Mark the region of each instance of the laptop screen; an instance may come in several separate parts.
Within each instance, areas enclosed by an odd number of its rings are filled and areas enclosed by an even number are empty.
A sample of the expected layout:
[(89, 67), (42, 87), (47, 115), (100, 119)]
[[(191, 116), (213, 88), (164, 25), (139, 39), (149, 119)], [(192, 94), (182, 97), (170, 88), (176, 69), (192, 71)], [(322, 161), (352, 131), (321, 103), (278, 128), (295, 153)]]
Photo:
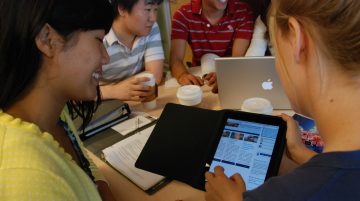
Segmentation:
[(243, 102), (246, 99), (254, 97), (261, 97), (269, 100), (273, 106), (274, 109), (291, 109), (288, 99), (283, 90), (275, 68), (275, 57), (223, 57), (221, 58), (215, 58), (215, 69), (216, 69), (220, 103), (223, 110), (224, 109), (240, 109)]

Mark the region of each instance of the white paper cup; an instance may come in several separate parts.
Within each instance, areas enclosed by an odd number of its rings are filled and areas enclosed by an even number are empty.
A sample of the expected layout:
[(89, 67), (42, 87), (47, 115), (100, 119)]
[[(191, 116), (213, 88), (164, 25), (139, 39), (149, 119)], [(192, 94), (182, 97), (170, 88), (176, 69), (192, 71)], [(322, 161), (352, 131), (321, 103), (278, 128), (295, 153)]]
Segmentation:
[(155, 86), (155, 78), (153, 74), (148, 72), (142, 72), (138, 74), (134, 77), (145, 77), (149, 78), (149, 81), (142, 82), (143, 85), (151, 86)]
[(245, 100), (242, 105), (241, 108), (242, 111), (255, 113), (271, 115), (273, 110), (273, 108), (269, 100), (268, 100), (264, 98), (254, 97)]
[(156, 108), (157, 104), (156, 99), (154, 99), (154, 100), (146, 102), (142, 102), (143, 107), (150, 110), (151, 109), (152, 109)]
[(215, 72), (215, 63), (214, 59), (219, 57), (218, 55), (211, 53), (206, 53), (208, 54), (204, 54), (201, 58), (201, 68), (202, 74), (207, 74), (211, 72)]
[[(147, 109), (152, 109), (156, 108), (156, 99), (157, 95), (156, 93), (156, 89), (154, 89), (154, 94), (152, 96), (148, 97), (143, 101), (142, 102), (144, 108)], [(143, 72), (138, 74), (137, 73), (136, 77), (145, 77), (149, 78), (149, 80), (144, 82), (142, 82), (142, 84), (147, 86), (156, 87), (156, 85), (155, 78), (153, 74), (148, 72)]]
[(202, 99), (202, 91), (200, 87), (196, 85), (184, 85), (186, 86), (179, 87), (176, 94), (180, 104), (188, 106), (194, 106), (200, 104)]

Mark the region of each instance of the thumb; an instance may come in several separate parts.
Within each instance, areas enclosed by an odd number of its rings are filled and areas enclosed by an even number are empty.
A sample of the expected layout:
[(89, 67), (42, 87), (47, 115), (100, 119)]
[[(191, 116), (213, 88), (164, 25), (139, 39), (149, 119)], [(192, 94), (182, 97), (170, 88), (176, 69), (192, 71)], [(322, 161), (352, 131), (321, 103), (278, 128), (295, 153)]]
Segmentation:
[(292, 129), (297, 128), (298, 128), (298, 124), (292, 117), (288, 115), (283, 113), (282, 115), (281, 113), (281, 118), (286, 122), (288, 127)]
[(245, 190), (245, 184), (243, 179), (239, 173), (237, 173), (233, 175), (230, 177), (231, 180), (235, 182), (235, 183), (244, 187)]

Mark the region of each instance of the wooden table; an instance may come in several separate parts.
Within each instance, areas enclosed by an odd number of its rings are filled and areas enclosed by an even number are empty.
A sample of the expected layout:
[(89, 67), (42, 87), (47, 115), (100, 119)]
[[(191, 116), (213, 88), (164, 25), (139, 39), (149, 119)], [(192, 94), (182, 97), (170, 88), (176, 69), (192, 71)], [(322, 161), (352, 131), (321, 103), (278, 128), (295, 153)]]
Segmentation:
[[(108, 181), (111, 189), (115, 197), (118, 201), (174, 201), (178, 200), (187, 201), (200, 201), (204, 200), (204, 192), (193, 188), (186, 184), (177, 181), (173, 181), (169, 184), (153, 195), (150, 196), (132, 183), (123, 176), (94, 155), (90, 154), (95, 163), (103, 173)], [(141, 103), (133, 102), (128, 103), (133, 111), (142, 111), (156, 117), (159, 117), (166, 103), (178, 103), (176, 96), (177, 88), (166, 88), (162, 85), (158, 88), (159, 96), (157, 99), (157, 107), (152, 110), (148, 110), (144, 109)], [(214, 109), (216, 110), (221, 109), (218, 97), (218, 95), (211, 93), (211, 87), (203, 86), (203, 99), (199, 106), (199, 107), (209, 109)], [(280, 175), (284, 174), (297, 166), (284, 155), (279, 172)], [(290, 111), (274, 111), (274, 115), (283, 112), (291, 114), (293, 113)]]

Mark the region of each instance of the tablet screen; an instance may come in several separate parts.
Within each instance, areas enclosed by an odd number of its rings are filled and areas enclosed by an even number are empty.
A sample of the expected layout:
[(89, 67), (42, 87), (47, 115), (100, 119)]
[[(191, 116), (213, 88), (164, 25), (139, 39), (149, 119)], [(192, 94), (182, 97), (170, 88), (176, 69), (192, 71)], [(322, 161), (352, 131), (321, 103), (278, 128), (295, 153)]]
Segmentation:
[(210, 166), (210, 172), (213, 172), (216, 166), (222, 166), (225, 170), (225, 174), (229, 177), (238, 172), (242, 177), (246, 185), (246, 190), (251, 190), (264, 183), (267, 173), (275, 145), (279, 129), (279, 126), (233, 119), (234, 118), (227, 118), (222, 134), (212, 162)]

